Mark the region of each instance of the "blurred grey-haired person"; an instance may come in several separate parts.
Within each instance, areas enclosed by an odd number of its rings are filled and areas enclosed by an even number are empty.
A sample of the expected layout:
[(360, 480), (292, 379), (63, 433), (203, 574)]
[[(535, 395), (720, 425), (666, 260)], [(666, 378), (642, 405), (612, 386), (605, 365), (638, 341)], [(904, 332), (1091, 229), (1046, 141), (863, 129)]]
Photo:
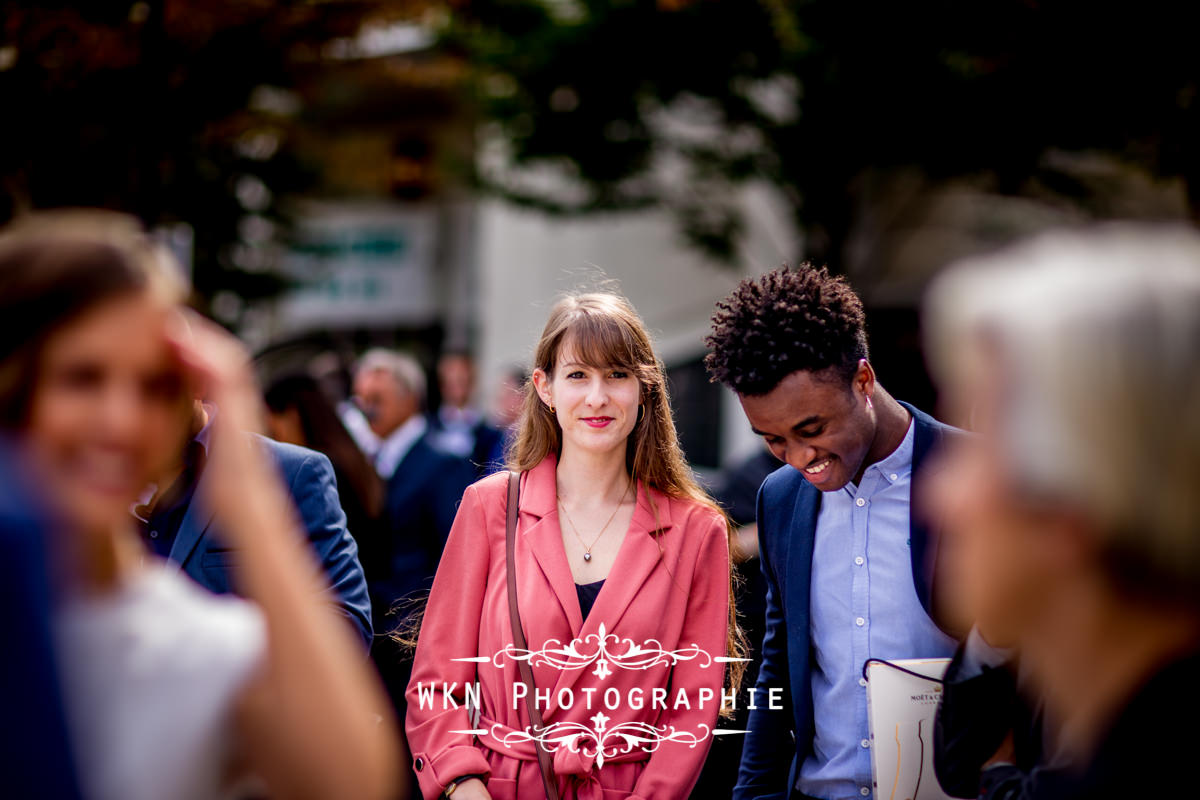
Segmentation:
[[(1057, 769), (1032, 769), (1008, 796), (1040, 798), (1161, 797), (1194, 793), (1195, 778), (1189, 769), (1198, 737), (1188, 731), (1200, 714), (1200, 371), (1200, 235), (1189, 229), (1122, 224), (1053, 234), (953, 267), (936, 280), (928, 296), (926, 320), (929, 360), (952, 408), (970, 417), (979, 437), (949, 453), (927, 499), (946, 524), (943, 555), (954, 563), (958, 599), (972, 612), (976, 627), (958, 661), (986, 661), (1004, 647), (1015, 653), (1046, 719), (1043, 765), (1052, 760)], [(939, 777), (946, 779), (945, 752), (940, 752)], [(980, 718), (973, 724), (985, 728), (996, 721)]]

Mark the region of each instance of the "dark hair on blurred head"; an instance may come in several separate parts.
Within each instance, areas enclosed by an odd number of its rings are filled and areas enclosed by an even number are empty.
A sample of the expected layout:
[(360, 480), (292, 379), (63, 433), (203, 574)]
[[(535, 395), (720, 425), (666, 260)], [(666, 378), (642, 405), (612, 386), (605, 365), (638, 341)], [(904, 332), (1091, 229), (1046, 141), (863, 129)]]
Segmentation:
[[(322, 390), (317, 380), (308, 374), (298, 373), (278, 377), (267, 388), (264, 394), (265, 402), (270, 411), (281, 414), (295, 408), (305, 440), (304, 446), (327, 455), (334, 467), (340, 493), (346, 506), (357, 503), (360, 508), (346, 507), (348, 516), (357, 516), (360, 511), (369, 519), (376, 517), (382, 509), (384, 497), (384, 487), (374, 468), (355, 443), (338, 416), (335, 406)], [(352, 498), (344, 497), (348, 491)]]
[(183, 301), (185, 291), (182, 279), (171, 267), (168, 253), (147, 236), (134, 218), (114, 212), (90, 210), (72, 210), (34, 213), (18, 219), (0, 232), (0, 428), (16, 428), (24, 423), (36, 378), (38, 361), (45, 340), (57, 330), (102, 303), (145, 291), (157, 291), (169, 302)]
[(712, 380), (725, 384), (739, 394), (757, 396), (771, 393), (786, 376), (798, 371), (820, 372), (832, 367), (848, 385), (861, 360), (869, 357), (862, 302), (844, 278), (831, 275), (827, 268), (806, 263), (791, 271), (785, 267), (754, 278), (743, 279), (731, 295), (719, 302), (712, 318), (712, 331), (705, 341), (711, 352), (704, 359)]

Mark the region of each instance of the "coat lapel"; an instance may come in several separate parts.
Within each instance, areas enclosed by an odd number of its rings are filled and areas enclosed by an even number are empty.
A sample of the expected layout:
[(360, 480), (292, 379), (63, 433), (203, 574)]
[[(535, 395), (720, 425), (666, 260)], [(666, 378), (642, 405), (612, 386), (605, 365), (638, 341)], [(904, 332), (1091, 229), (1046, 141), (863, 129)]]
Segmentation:
[[(186, 571), (188, 563), (200, 542), (212, 524), (215, 514), (211, 504), (207, 502), (208, 471), (207, 464), (202, 471), (169, 553), (168, 560)], [(254, 435), (247, 434), (242, 436), (242, 444), (246, 447), (262, 447)], [(218, 411), (216, 407), (206, 404), (205, 407), (210, 416), (210, 425)], [(198, 438), (208, 451), (207, 426)], [(272, 464), (278, 469), (278, 463), (271, 457)], [(264, 454), (269, 454), (264, 448)]]
[(213, 520), (214, 514), (209, 503), (205, 502), (206, 488), (206, 472), (201, 477), (186, 510), (168, 556), (169, 568), (184, 569)]
[(779, 584), (790, 592), (790, 596), (784, 599), (788, 620), (789, 636), (795, 636), (797, 641), (807, 641), (811, 600), (811, 574), (821, 493), (801, 478), (800, 489), (797, 493), (791, 523), (792, 534), (784, 537), (786, 552), (786, 571)]
[[(548, 457), (523, 477), (519, 504), (520, 516), (518, 531), (521, 542), (531, 550), (538, 567), (558, 602), (562, 616), (567, 620), (573, 637), (578, 634), (582, 621), (573, 579), (563, 547), (557, 511), (556, 476), (556, 460), (552, 457)], [(542, 616), (551, 609), (538, 609), (538, 615)], [(525, 622), (526, 633), (530, 632), (530, 624)], [(540, 646), (531, 641), (530, 647)]]
[(615, 631), (622, 617), (660, 561), (662, 553), (658, 535), (672, 527), (669, 500), (663, 495), (639, 483), (636, 506), (630, 525), (610, 572), (580, 633), (584, 635), (597, 632), (602, 622), (607, 632)]
[(910, 519), (910, 552), (913, 578), (918, 597), (928, 613), (931, 611), (929, 574), (931, 543), (930, 531), (914, 508), (914, 502), (919, 496), (919, 486), (922, 482), (918, 477), (922, 463), (933, 445), (937, 432), (915, 408), (906, 405), (913, 417), (914, 433), (909, 513)]
[[(558, 609), (537, 609), (537, 617), (543, 620), (557, 610), (570, 628), (560, 643), (566, 645), (573, 639), (583, 639), (598, 631), (602, 622), (607, 633), (612, 633), (662, 559), (658, 535), (673, 526), (669, 498), (640, 484), (634, 514), (609, 576), (606, 580), (586, 621), (582, 619), (575, 583), (564, 550), (556, 500), (555, 458), (548, 457), (523, 477), (521, 489), (519, 535), (523, 544), (531, 550), (540, 572), (557, 601)], [(589, 669), (577, 670), (558, 670), (554, 683), (551, 706), (559, 689), (571, 686)], [(528, 634), (532, 628), (530, 615), (523, 601), (523, 622)], [(529, 646), (534, 649), (543, 645), (530, 639)]]
[(406, 512), (413, 499), (419, 492), (427, 490), (425, 478), (432, 472), (431, 457), (432, 453), (423, 436), (416, 440), (401, 460), (387, 482), (388, 504), (396, 511), (402, 510)]
[(937, 583), (940, 543), (940, 526), (928, 519), (921, 505), (921, 486), (938, 470), (939, 464), (931, 465), (928, 457), (942, 448), (947, 438), (962, 434), (955, 429), (945, 425), (910, 405), (901, 403), (914, 417), (914, 436), (912, 478), (910, 485), (910, 532), (912, 569), (914, 584), (919, 599), (928, 614), (943, 631), (958, 639), (965, 638), (966, 630), (962, 630), (939, 606)]
[[(591, 654), (599, 643), (598, 638), (602, 624), (606, 636), (615, 635), (619, 642), (622, 638), (619, 626), (621, 619), (642, 591), (644, 585), (657, 568), (663, 556), (658, 536), (672, 526), (669, 501), (665, 496), (640, 484), (633, 517), (609, 575), (599, 593), (591, 612), (581, 627), (572, 622), (573, 637), (581, 641), (580, 651)], [(586, 674), (592, 674), (592, 667), (562, 671), (557, 676), (553, 696), (557, 698), (559, 690), (573, 686)], [(572, 578), (571, 588), (575, 618), (579, 618), (578, 599)], [(615, 652), (623, 652), (619, 643)], [(561, 540), (558, 549), (562, 553)], [(613, 646), (611, 639), (607, 644)]]

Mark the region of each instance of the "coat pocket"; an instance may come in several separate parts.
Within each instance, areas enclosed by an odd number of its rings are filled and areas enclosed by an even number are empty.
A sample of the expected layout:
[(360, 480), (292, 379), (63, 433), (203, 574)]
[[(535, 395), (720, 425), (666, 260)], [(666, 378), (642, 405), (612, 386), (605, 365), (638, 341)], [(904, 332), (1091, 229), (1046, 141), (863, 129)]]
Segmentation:
[(201, 556), (200, 564), (204, 577), (204, 585), (210, 590), (217, 593), (228, 593), (233, 591), (236, 571), (239, 563), (239, 553), (234, 550), (217, 550), (204, 552)]

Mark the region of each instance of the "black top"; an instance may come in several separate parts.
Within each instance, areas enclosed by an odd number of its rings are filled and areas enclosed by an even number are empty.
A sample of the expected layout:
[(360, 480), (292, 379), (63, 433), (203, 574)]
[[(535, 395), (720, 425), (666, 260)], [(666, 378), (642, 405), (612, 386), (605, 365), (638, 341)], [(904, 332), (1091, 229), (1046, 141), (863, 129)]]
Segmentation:
[[(960, 646), (946, 672), (942, 702), (935, 721), (934, 765), (939, 782), (946, 793), (958, 797), (984, 796), (998, 800), (1027, 800), (1034, 796), (1038, 782), (1049, 778), (1051, 771), (1066, 768), (1065, 759), (1045, 750), (1043, 743), (1043, 716), (1040, 702), (1029, 702), (1027, 692), (1019, 691), (1016, 665), (984, 669), (982, 673), (965, 679), (961, 678), (966, 644)], [(1013, 763), (984, 766), (1011, 732), (1013, 739)]]
[(577, 595), (583, 619), (587, 618), (604, 583), (604, 579), (588, 584), (576, 584)]
[(1034, 800), (1128, 800), (1132, 798), (1157, 798), (1194, 796), (1194, 783), (1186, 765), (1195, 761), (1195, 736), (1188, 727), (1200, 713), (1200, 650), (1165, 667), (1147, 681), (1118, 716), (1081, 775), (1058, 770), (1042, 776), (1032, 794)]

